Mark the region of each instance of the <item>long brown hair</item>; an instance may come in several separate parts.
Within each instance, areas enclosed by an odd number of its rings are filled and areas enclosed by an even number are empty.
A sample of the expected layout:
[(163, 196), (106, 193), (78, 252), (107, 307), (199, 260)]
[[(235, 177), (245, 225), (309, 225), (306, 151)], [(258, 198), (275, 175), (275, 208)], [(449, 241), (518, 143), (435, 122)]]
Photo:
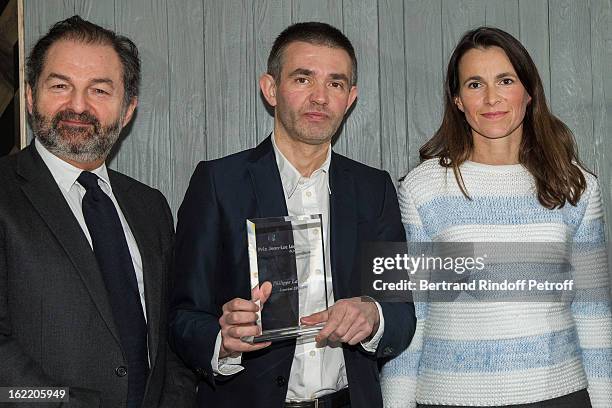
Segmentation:
[(444, 113), (441, 125), (432, 138), (421, 147), (420, 152), (421, 161), (439, 157), (441, 166), (452, 168), (456, 179), (464, 195), (470, 198), (462, 178), (459, 166), (469, 158), (473, 148), (473, 141), (470, 128), (463, 113), (459, 110), (454, 101), (459, 91), (459, 63), (463, 55), (471, 49), (496, 46), (504, 50), (525, 89), (531, 97), (523, 122), (523, 131), (519, 154), (519, 161), (535, 178), (538, 200), (545, 207), (551, 209), (564, 207), (566, 201), (575, 206), (586, 188), (586, 181), (580, 167), (585, 168), (578, 159), (576, 144), (572, 133), (566, 125), (551, 113), (547, 105), (541, 80), (536, 67), (528, 52), (518, 40), (505, 31), (490, 27), (479, 27), (464, 34), (452, 54), (448, 65), (444, 90)]

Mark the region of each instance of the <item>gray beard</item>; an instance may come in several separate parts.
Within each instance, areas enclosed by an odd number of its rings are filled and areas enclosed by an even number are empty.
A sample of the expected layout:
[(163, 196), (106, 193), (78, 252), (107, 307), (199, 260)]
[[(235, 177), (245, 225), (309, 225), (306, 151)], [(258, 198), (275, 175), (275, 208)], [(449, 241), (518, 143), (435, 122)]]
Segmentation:
[(30, 117), (30, 122), (34, 135), (47, 150), (58, 157), (81, 163), (86, 163), (105, 160), (119, 137), (123, 118), (123, 113), (117, 121), (106, 127), (102, 127), (97, 119), (93, 119), (93, 127), (82, 127), (58, 126), (58, 114), (52, 120), (48, 120), (35, 109)]

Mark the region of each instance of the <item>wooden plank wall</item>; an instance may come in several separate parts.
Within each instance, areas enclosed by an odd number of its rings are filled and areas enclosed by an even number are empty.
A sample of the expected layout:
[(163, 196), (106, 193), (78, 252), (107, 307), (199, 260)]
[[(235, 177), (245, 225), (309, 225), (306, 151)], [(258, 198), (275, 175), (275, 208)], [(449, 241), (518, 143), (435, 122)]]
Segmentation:
[(334, 147), (339, 152), (358, 160), (388, 170), (396, 180), (419, 163), (418, 150), (440, 124), (442, 83), (446, 62), (457, 40), (468, 29), (482, 24), (494, 25), (511, 32), (523, 42), (538, 65), (552, 109), (575, 133), (582, 159), (598, 175), (602, 189), (608, 226), (612, 221), (612, 87), (608, 71), (612, 64), (612, 0), (206, 0), (25, 0), (26, 51), (53, 22), (77, 13), (83, 17), (130, 36), (139, 46), (143, 64), (143, 78), (139, 109), (116, 154), (111, 161), (111, 166), (161, 190), (167, 197), (174, 212), (178, 209), (193, 169), (199, 160), (216, 158), (254, 146), (270, 133), (272, 120), (263, 103), (257, 84), (258, 77), (265, 69), (267, 54), (276, 35), (291, 22), (317, 20), (330, 23), (342, 29), (354, 43), (359, 61), (359, 100)]

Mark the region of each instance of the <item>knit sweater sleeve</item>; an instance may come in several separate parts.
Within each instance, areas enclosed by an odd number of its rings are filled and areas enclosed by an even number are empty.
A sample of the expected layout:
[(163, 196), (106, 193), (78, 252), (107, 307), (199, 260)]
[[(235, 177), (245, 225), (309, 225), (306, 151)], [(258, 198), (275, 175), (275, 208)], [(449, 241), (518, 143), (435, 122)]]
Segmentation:
[(576, 324), (588, 385), (588, 391), (594, 408), (612, 407), (612, 318), (610, 292), (610, 280), (605, 239), (603, 213), (599, 187), (596, 178), (586, 173), (588, 187), (583, 198), (586, 202), (584, 213), (575, 230), (573, 238), (572, 265), (572, 272), (575, 284), (575, 295), (571, 309)]
[[(384, 365), (381, 374), (381, 384), (384, 406), (388, 408), (414, 408), (416, 404), (417, 373), (423, 345), (423, 330), (426, 323), (427, 313), (426, 292), (413, 292), (413, 297), (417, 322), (416, 330), (411, 343), (405, 351)], [(406, 233), (407, 242), (409, 253), (411, 243), (432, 241), (424, 227), (416, 205), (414, 201), (414, 194), (411, 190), (411, 181), (407, 178), (399, 186), (398, 197), (403, 223)]]

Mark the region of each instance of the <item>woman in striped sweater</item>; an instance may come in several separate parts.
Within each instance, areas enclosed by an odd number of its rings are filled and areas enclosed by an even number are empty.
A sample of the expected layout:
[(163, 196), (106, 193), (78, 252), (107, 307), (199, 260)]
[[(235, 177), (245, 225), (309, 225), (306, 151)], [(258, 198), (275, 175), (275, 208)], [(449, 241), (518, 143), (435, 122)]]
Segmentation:
[[(596, 178), (579, 164), (573, 135), (567, 127), (549, 111), (536, 67), (525, 48), (510, 34), (495, 28), (482, 27), (466, 33), (455, 49), (449, 62), (445, 86), (445, 112), (439, 131), (421, 149), (422, 164), (409, 173), (401, 183), (399, 198), (408, 241), (533, 243), (533, 247), (547, 243), (572, 243), (571, 272), (576, 284), (573, 301), (517, 301), (427, 302), (428, 293), (415, 293), (415, 305), (419, 321), (413, 343), (404, 353), (384, 366), (381, 379), (385, 407), (506, 407), (553, 408), (612, 407), (612, 317), (610, 307), (610, 290), (600, 192)], [(547, 276), (547, 264), (541, 264), (539, 274)]]

